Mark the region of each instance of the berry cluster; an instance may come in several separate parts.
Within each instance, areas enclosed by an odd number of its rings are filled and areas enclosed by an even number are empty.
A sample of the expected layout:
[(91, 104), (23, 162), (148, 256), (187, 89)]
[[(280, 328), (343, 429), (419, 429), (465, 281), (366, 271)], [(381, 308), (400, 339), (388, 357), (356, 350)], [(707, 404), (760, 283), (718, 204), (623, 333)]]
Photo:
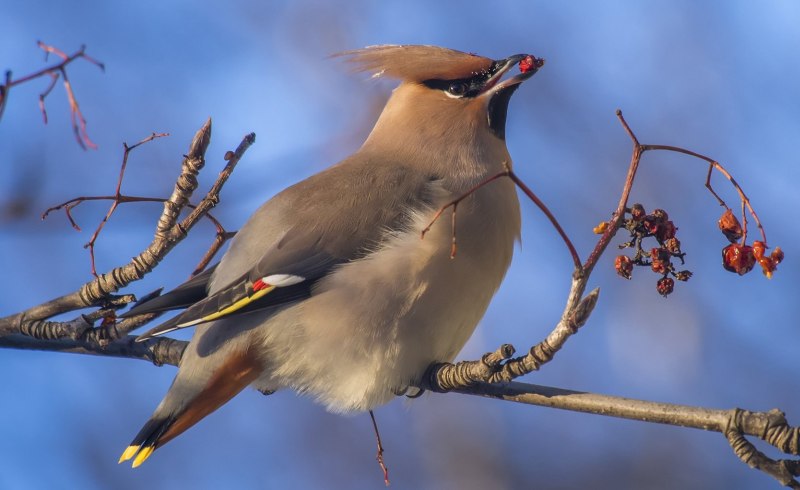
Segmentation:
[[(674, 258), (678, 258), (683, 266), (685, 253), (681, 251), (680, 242), (676, 236), (677, 228), (669, 218), (667, 212), (661, 209), (656, 209), (648, 215), (641, 204), (634, 204), (630, 209), (626, 210), (626, 216), (621, 223), (621, 227), (630, 232), (631, 240), (620, 245), (619, 249), (634, 248), (634, 256), (620, 255), (615, 259), (615, 269), (617, 274), (626, 279), (631, 279), (634, 265), (650, 267), (653, 272), (661, 276), (657, 282), (656, 287), (658, 293), (666, 297), (674, 291), (675, 279), (686, 282), (693, 274), (687, 270), (677, 270), (673, 262)], [(650, 237), (655, 238), (659, 247), (653, 247), (648, 250), (643, 247), (643, 241)]]
[(784, 254), (780, 247), (776, 247), (769, 256), (765, 255), (767, 247), (765, 243), (757, 240), (750, 246), (743, 242), (739, 243), (743, 236), (743, 231), (739, 222), (730, 209), (726, 209), (717, 224), (722, 232), (731, 243), (722, 249), (722, 255), (723, 267), (728, 271), (743, 275), (750, 272), (757, 261), (761, 265), (764, 275), (770, 279), (778, 264), (784, 259)]

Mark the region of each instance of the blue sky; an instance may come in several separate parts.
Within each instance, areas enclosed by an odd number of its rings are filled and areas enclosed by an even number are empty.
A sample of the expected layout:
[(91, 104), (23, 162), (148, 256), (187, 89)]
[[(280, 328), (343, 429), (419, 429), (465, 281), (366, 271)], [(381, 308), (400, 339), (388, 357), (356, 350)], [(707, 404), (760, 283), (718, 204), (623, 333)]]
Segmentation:
[[(85, 204), (74, 213), (85, 231), (76, 234), (60, 214), (40, 222), (40, 211), (74, 196), (112, 193), (124, 142), (133, 143), (155, 131), (172, 134), (133, 152), (123, 190), (131, 194), (166, 196), (192, 134), (211, 115), (215, 128), (201, 185), (209, 186), (223, 164), (222, 155), (253, 130), (259, 138), (225, 188), (216, 216), (233, 230), (262, 202), (280, 189), (335, 162), (359, 147), (392, 87), (351, 74), (327, 55), (341, 50), (382, 43), (436, 44), (498, 58), (525, 51), (547, 59), (547, 65), (513, 96), (506, 138), (519, 175), (546, 201), (585, 257), (595, 242), (590, 228), (607, 217), (618, 200), (631, 146), (613, 114), (620, 107), (642, 142), (682, 146), (718, 158), (744, 187), (766, 227), (770, 246), (781, 245), (788, 257), (770, 282), (757, 271), (740, 278), (720, 268), (719, 208), (703, 186), (706, 168), (701, 162), (670, 154), (647, 154), (632, 198), (649, 208), (666, 208), (675, 222), (694, 277), (666, 300), (654, 293), (655, 275), (638, 270), (630, 283), (614, 276), (611, 249), (591, 281), (603, 291), (592, 320), (548, 366), (523, 381), (631, 397), (721, 408), (784, 409), (792, 423), (800, 421), (797, 243), (800, 233), (792, 214), (800, 205), (797, 141), (800, 134), (799, 6), (795, 1), (729, 2), (724, 9), (693, 1), (620, 2), (312, 2), (50, 2), (34, 0), (5, 6), (0, 22), (0, 67), (21, 76), (44, 66), (36, 39), (72, 52), (82, 44), (108, 67), (105, 73), (79, 61), (68, 70), (97, 151), (82, 151), (73, 140), (65, 97), (59, 85), (48, 99), (49, 125), (43, 126), (36, 102), (45, 80), (14, 89), (0, 124), (0, 247), (5, 279), (0, 300), (2, 316), (70, 291), (89, 278), (89, 258), (83, 247), (106, 206)], [(368, 416), (336, 417), (290, 392), (268, 397), (248, 391), (158, 452), (136, 471), (115, 461), (165, 392), (175, 371), (135, 361), (7, 350), (0, 352), (0, 390), (0, 488), (159, 488), (274, 487), (376, 488), (382, 485)], [(409, 403), (398, 399), (377, 412), (395, 488), (520, 488), (536, 482), (544, 488), (569, 488), (588, 484), (621, 488), (764, 488), (770, 480), (736, 460), (720, 435), (509, 404), (456, 395), (432, 395)], [(545, 336), (560, 314), (570, 279), (570, 260), (554, 232), (531, 204), (523, 201), (523, 238), (508, 277), (461, 358), (475, 358), (507, 341), (523, 350)], [(149, 241), (160, 206), (125, 205), (105, 230), (97, 248), (98, 268), (107, 269), (125, 262)], [(212, 238), (213, 229), (202, 225), (149, 278), (129, 290), (137, 294), (184, 280)], [(737, 196), (723, 179), (716, 179), (717, 188), (732, 205)], [(20, 213), (5, 212), (10, 201), (21, 203)]]

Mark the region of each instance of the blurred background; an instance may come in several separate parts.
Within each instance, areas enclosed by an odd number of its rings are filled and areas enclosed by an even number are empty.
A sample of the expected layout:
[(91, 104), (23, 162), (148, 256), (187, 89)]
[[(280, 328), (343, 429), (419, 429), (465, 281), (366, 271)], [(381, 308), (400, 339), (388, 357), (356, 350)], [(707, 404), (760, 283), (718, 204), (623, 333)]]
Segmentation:
[[(200, 190), (205, 191), (224, 164), (222, 156), (252, 130), (259, 137), (226, 186), (215, 214), (232, 231), (268, 196), (353, 152), (367, 135), (393, 85), (353, 74), (327, 55), (340, 50), (385, 43), (436, 44), (498, 58), (525, 51), (545, 58), (548, 64), (512, 98), (506, 139), (518, 173), (554, 211), (584, 257), (597, 239), (590, 230), (616, 206), (632, 146), (613, 114), (620, 107), (642, 142), (679, 145), (718, 158), (744, 187), (767, 229), (770, 246), (781, 245), (788, 257), (770, 282), (757, 270), (742, 278), (721, 269), (720, 250), (727, 243), (715, 226), (722, 209), (703, 187), (707, 167), (700, 161), (665, 153), (646, 154), (632, 201), (669, 210), (695, 276), (666, 300), (655, 293), (656, 275), (640, 268), (630, 283), (614, 275), (612, 247), (591, 280), (603, 290), (591, 321), (547, 367), (522, 381), (623, 396), (718, 408), (783, 409), (794, 424), (800, 423), (800, 316), (797, 220), (790, 214), (800, 206), (797, 141), (800, 136), (800, 4), (793, 1), (729, 2), (724, 9), (689, 0), (642, 2), (562, 2), (294, 1), (54, 2), (5, 2), (0, 20), (0, 66), (19, 77), (45, 66), (37, 39), (71, 52), (86, 44), (88, 54), (106, 63), (106, 73), (78, 60), (68, 70), (97, 151), (83, 151), (73, 139), (67, 102), (60, 84), (47, 99), (50, 123), (43, 126), (36, 100), (47, 79), (14, 88), (0, 125), (0, 262), (3, 272), (0, 315), (10, 314), (72, 290), (91, 277), (88, 253), (83, 247), (109, 204), (86, 203), (73, 212), (84, 232), (73, 231), (62, 214), (40, 221), (43, 209), (76, 196), (112, 194), (125, 142), (133, 144), (154, 131), (172, 134), (132, 152), (124, 193), (167, 197), (191, 137), (209, 115), (215, 127)], [(137, 471), (115, 461), (164, 394), (176, 370), (137, 361), (3, 349), (0, 353), (0, 488), (273, 488), (382, 488), (369, 416), (338, 417), (287, 391), (266, 398), (249, 390), (160, 450)], [(739, 462), (719, 434), (504, 403), (461, 395), (429, 395), (411, 402), (399, 399), (377, 411), (393, 488), (767, 488), (777, 483)], [(562, 312), (572, 265), (557, 235), (531, 203), (523, 200), (524, 236), (506, 281), (460, 359), (473, 359), (507, 341), (524, 350), (547, 334)], [(101, 235), (96, 252), (101, 272), (126, 262), (151, 240), (160, 204), (123, 205)], [(213, 227), (202, 222), (150, 277), (126, 291), (137, 294), (184, 281), (213, 238)], [(735, 209), (738, 198), (725, 180), (715, 177), (716, 187)]]

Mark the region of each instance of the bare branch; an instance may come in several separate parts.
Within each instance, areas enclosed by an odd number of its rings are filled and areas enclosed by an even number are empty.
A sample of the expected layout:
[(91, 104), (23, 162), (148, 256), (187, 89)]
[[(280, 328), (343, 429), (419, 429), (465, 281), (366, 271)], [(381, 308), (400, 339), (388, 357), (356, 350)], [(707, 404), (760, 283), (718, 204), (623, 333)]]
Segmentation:
[(85, 54), (85, 45), (70, 56), (55, 47), (37, 40), (37, 44), (45, 53), (45, 60), (50, 53), (62, 58), (60, 62), (15, 80), (12, 80), (12, 71), (6, 71), (5, 83), (0, 86), (0, 118), (7, 102), (9, 92), (11, 87), (25, 83), (40, 77), (49, 76), (51, 81), (48, 86), (39, 96), (39, 105), (45, 125), (48, 121), (45, 100), (50, 93), (60, 77), (63, 81), (70, 108), (71, 123), (78, 143), (83, 149), (89, 148), (96, 149), (97, 145), (90, 140), (86, 128), (86, 121), (82, 113), (67, 74), (66, 67), (77, 59), (83, 59), (97, 66), (104, 71), (104, 64)]
[(0, 348), (7, 348), (51, 351), (68, 353), (85, 354), (123, 358), (147, 360), (158, 366), (165, 365), (177, 366), (188, 343), (170, 338), (158, 338), (149, 340), (145, 342), (135, 342), (136, 336), (128, 336), (102, 347), (97, 343), (69, 339), (47, 340), (38, 339), (19, 334), (0, 337)]
[[(134, 281), (140, 279), (154, 268), (176, 244), (180, 242), (199, 219), (204, 216), (204, 212), (194, 212), (177, 226), (177, 219), (180, 212), (197, 186), (196, 174), (205, 164), (204, 155), (210, 141), (211, 123), (210, 118), (194, 137), (189, 152), (183, 160), (182, 171), (177, 181), (175, 190), (170, 198), (165, 203), (164, 211), (161, 216), (155, 236), (150, 245), (127, 264), (102, 275), (80, 287), (77, 291), (55, 299), (8, 317), (0, 318), (0, 335), (5, 335), (22, 332), (26, 323), (49, 318), (58, 314), (100, 304), (112, 293)], [(213, 206), (205, 200), (199, 204), (206, 212)], [(213, 187), (219, 192), (219, 182)], [(242, 151), (246, 150), (248, 143)]]

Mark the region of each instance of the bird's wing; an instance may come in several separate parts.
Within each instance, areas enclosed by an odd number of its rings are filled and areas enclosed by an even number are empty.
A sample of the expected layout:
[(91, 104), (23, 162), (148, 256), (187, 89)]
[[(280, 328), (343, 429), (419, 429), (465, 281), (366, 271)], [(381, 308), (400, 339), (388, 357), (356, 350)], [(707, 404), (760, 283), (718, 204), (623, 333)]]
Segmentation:
[(134, 305), (129, 311), (118, 316), (121, 318), (126, 318), (143, 314), (152, 313), (158, 313), (176, 309), (187, 308), (193, 304), (201, 300), (207, 296), (207, 286), (218, 264), (216, 264), (167, 293)]
[[(407, 168), (398, 166), (377, 168), (352, 162), (349, 166), (340, 164), (287, 189), (264, 205), (236, 236), (236, 240), (213, 274), (205, 278), (205, 287), (211, 294), (198, 298), (189, 298), (190, 293), (197, 294), (199, 279), (190, 281), (176, 289), (175, 298), (183, 308), (189, 300), (195, 300), (183, 313), (140, 336), (137, 340), (142, 341), (158, 335), (236, 314), (273, 307), (308, 297), (314, 284), (329, 273), (338, 265), (364, 256), (376, 248), (385, 237), (407, 225), (413, 212), (431, 205), (434, 179)], [(127, 315), (170, 309), (167, 299), (149, 309), (146, 302)], [(375, 181), (390, 177), (392, 186), (382, 192), (375, 188)], [(251, 261), (254, 249), (262, 254), (257, 260)], [(239, 275), (231, 278), (238, 268)], [(263, 242), (264, 247), (253, 246)]]
[(307, 255), (298, 248), (286, 253), (281, 250), (274, 250), (248, 272), (226, 286), (211, 294), (203, 297), (187, 307), (184, 312), (140, 336), (136, 341), (142, 341), (155, 336), (229, 316), (273, 307), (306, 298), (310, 295), (311, 287), (329, 272), (331, 268), (342, 261), (321, 251), (317, 251)]

